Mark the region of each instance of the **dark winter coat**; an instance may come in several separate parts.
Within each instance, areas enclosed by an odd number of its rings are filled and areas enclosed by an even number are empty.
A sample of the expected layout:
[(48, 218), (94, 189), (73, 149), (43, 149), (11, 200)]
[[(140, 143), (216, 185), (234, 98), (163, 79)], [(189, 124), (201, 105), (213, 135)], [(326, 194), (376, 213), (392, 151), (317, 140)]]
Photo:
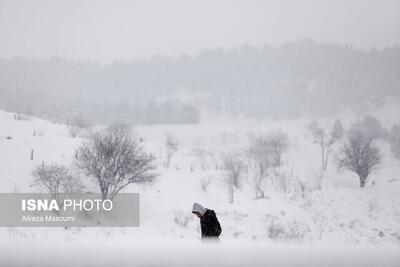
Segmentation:
[(203, 216), (201, 216), (200, 220), (201, 228), (201, 232), (202, 238), (207, 238), (212, 237), (216, 238), (220, 235), (222, 230), (219, 222), (214, 211), (209, 209), (207, 209)]

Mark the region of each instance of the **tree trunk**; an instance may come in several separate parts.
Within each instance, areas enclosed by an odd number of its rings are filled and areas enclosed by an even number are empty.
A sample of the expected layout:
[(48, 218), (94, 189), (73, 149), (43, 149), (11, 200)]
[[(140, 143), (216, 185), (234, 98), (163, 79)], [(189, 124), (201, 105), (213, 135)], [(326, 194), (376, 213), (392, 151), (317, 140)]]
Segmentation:
[(361, 177), (360, 175), (360, 186), (361, 188), (365, 187), (366, 181), (366, 177)]
[(234, 199), (234, 189), (232, 184), (230, 184), (229, 187), (229, 193), (228, 191), (229, 197), (229, 203), (233, 203)]
[(323, 140), (323, 139), (322, 137), (320, 143), (321, 149), (321, 153), (322, 165), (322, 169), (325, 170), (325, 148)]
[(102, 196), (102, 200), (106, 200), (108, 196), (108, 188), (100, 187), (101, 192)]
[(324, 163), (323, 170), (327, 170), (327, 165), (329, 157), (329, 152), (330, 154), (329, 147), (326, 152), (325, 157)]

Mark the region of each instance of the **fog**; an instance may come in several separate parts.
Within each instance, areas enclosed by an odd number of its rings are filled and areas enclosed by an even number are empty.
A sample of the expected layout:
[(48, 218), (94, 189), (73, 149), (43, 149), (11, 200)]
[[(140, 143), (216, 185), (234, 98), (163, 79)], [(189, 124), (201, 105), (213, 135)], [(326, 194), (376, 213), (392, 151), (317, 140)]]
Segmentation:
[(83, 117), (95, 124), (117, 122), (134, 123), (197, 123), (207, 116), (242, 116), (255, 118), (294, 119), (302, 116), (331, 115), (350, 109), (359, 113), (391, 103), (399, 104), (400, 50), (400, 4), (397, 0), (281, 1), (200, 1), (93, 1), (14, 1), (0, 0), (0, 108), (8, 111), (28, 114), (65, 123), (73, 117)]
[[(129, 217), (131, 224), (109, 212), (95, 214), (84, 212), (96, 224), (79, 224), (79, 216), (52, 216), (43, 228), (36, 210), (21, 216), (21, 222), (0, 221), (0, 266), (180, 266), (399, 266), (400, 212), (400, 0), (56, 0), (0, 0), (0, 192), (19, 197), (20, 193), (51, 194), (53, 200), (69, 200), (73, 193), (100, 194), (103, 200), (116, 200), (120, 193), (139, 193), (141, 198), (123, 205), (115, 203), (116, 209)], [(20, 210), (6, 201), (0, 207), (0, 213), (4, 218), (19, 218)], [(115, 223), (103, 227), (103, 215)], [(14, 214), (8, 217), (2, 208)]]
[(157, 54), (177, 57), (184, 53), (195, 55), (205, 48), (220, 48), (227, 49), (247, 44), (261, 48), (265, 43), (279, 45), (300, 39), (309, 38), (319, 42), (326, 42), (352, 46), (363, 49), (376, 48), (380, 49), (400, 43), (400, 2), (396, 0), (338, 0), (334, 1), (322, 0), (292, 1), (273, 0), (263, 1), (258, 0), (242, 1), (219, 0), (191, 1), (180, 0), (166, 1), (125, 1), (121, 0), (111, 1), (98, 0), (70, 1), (62, 0), (58, 1), (44, 0), (33, 1), (25, 0), (0, 0), (0, 57), (8, 57), (21, 56), (39, 58), (48, 58), (54, 56), (75, 59), (86, 59), (106, 63), (116, 59), (129, 61), (138, 58), (148, 58)]
[(150, 60), (120, 61), (102, 65), (90, 62), (55, 58), (48, 60), (40, 60), (20, 57), (0, 60), (0, 106), (3, 110), (37, 116), (65, 123), (78, 115), (93, 123), (107, 124), (116, 122), (154, 124), (199, 123), (203, 118), (224, 116), (269, 119), (295, 119), (303, 117), (331, 116), (343, 111), (349, 110), (361, 115), (389, 104), (398, 104), (400, 97), (400, 47), (394, 47), (379, 51), (365, 51), (338, 45), (317, 43), (311, 40), (302, 40), (276, 47), (266, 45), (261, 48), (246, 45), (231, 49), (203, 49), (197, 57), (183, 56), (176, 59), (162, 56), (154, 57)]
[[(5, 266), (90, 266), (94, 265), (99, 266), (147, 266), (189, 266), (265, 266), (269, 264), (275, 266), (373, 266), (396, 267), (399, 262), (398, 247), (392, 246), (383, 248), (370, 246), (353, 247), (349, 246), (303, 246), (240, 242), (226, 242), (218, 245), (192, 242), (185, 242), (173, 240), (169, 242), (157, 240), (145, 242), (132, 241), (128, 242), (114, 241), (105, 243), (71, 242), (44, 243), (26, 242), (22, 243), (0, 244), (0, 248), (6, 253), (0, 259), (0, 263)], [(25, 257), (14, 258), (15, 251), (19, 251)], [(150, 257), (144, 255), (157, 255)]]

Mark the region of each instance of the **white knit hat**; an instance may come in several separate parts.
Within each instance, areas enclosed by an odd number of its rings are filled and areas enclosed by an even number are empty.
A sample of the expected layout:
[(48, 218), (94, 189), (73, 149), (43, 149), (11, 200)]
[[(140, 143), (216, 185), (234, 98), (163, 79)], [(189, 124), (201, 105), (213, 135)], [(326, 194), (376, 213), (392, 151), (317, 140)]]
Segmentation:
[(197, 212), (201, 214), (203, 216), (205, 214), (206, 210), (206, 208), (205, 208), (201, 205), (199, 203), (195, 203), (193, 204), (192, 213), (193, 213)]

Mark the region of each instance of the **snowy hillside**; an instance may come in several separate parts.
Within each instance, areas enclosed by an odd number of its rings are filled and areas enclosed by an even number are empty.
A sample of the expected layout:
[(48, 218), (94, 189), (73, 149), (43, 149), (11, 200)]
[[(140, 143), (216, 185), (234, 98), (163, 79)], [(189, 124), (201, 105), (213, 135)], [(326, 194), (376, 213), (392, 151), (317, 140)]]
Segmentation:
[[(35, 228), (1, 228), (1, 240), (34, 241), (66, 240), (70, 241), (97, 240), (131, 241), (160, 239), (165, 240), (182, 239), (190, 241), (200, 239), (199, 222), (191, 215), (191, 205), (195, 201), (215, 210), (223, 228), (221, 239), (225, 242), (239, 240), (270, 242), (291, 242), (311, 244), (400, 244), (400, 163), (391, 154), (387, 144), (382, 141), (380, 145), (384, 151), (385, 163), (383, 168), (371, 176), (366, 188), (359, 188), (357, 177), (350, 173), (338, 174), (331, 161), (322, 181), (322, 190), (315, 190), (314, 184), (319, 168), (319, 147), (313, 143), (306, 127), (308, 121), (266, 122), (231, 120), (205, 122), (199, 125), (173, 126), (137, 126), (135, 130), (143, 140), (144, 147), (156, 156), (158, 179), (151, 185), (132, 185), (126, 188), (126, 192), (139, 192), (141, 200), (140, 228), (81, 229)], [(71, 138), (66, 126), (34, 118), (15, 120), (14, 114), (0, 111), (0, 192), (37, 192), (30, 186), (32, 169), (43, 162), (53, 162), (70, 165), (74, 158), (76, 148), (85, 137)], [(228, 190), (225, 171), (221, 169), (218, 154), (228, 150), (239, 150), (247, 146), (249, 135), (281, 128), (289, 135), (290, 147), (284, 158), (284, 167), (289, 177), (289, 189), (285, 192), (272, 187), (267, 187), (264, 199), (255, 199), (249, 172), (243, 179), (240, 189), (235, 191), (233, 204), (228, 202)], [(165, 137), (167, 133), (174, 135), (179, 142), (179, 148), (172, 158), (170, 166), (166, 168)], [(88, 178), (81, 177), (90, 192), (98, 192), (96, 184)], [(302, 191), (292, 184), (301, 183), (307, 186)]]

